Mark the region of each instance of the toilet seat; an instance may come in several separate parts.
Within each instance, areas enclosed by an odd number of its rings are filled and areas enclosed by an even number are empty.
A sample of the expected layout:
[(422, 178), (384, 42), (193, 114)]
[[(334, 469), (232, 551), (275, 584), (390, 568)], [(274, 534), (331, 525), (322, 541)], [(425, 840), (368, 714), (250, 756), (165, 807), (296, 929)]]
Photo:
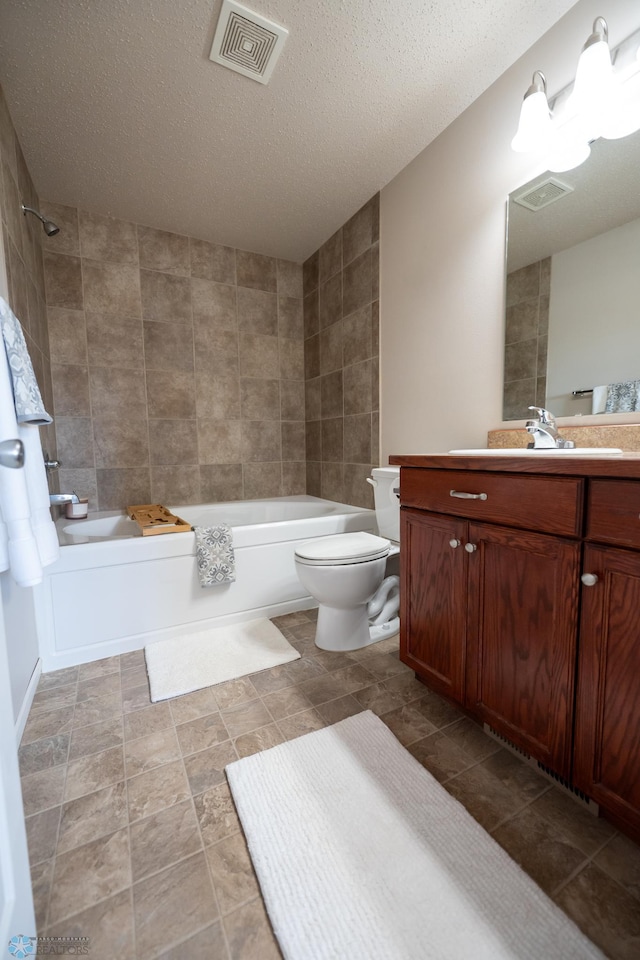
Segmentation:
[(298, 546), (295, 551), (295, 556), (302, 564), (317, 566), (333, 566), (360, 563), (383, 558), (389, 553), (391, 543), (388, 539), (379, 537), (365, 532), (353, 532), (324, 537), (309, 541)]

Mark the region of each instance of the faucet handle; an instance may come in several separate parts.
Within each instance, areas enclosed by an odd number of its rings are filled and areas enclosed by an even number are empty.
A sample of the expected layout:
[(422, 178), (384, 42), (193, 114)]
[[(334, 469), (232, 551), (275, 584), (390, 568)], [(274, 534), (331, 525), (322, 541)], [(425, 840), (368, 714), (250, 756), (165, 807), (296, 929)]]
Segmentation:
[(541, 424), (555, 425), (555, 418), (553, 414), (547, 409), (536, 406), (528, 406), (528, 410), (532, 410), (537, 412), (539, 420)]

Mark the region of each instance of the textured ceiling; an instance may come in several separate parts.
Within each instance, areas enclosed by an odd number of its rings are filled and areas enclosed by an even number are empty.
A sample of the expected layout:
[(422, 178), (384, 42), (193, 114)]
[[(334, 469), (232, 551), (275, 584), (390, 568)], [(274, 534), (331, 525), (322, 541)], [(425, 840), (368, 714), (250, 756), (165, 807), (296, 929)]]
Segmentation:
[(290, 35), (267, 87), (209, 61), (208, 56), (222, 0), (0, 0), (0, 78), (25, 155), (41, 198), (282, 258), (304, 260), (374, 193), (384, 186), (571, 7), (576, 0), (403, 0), (246, 0), (246, 6), (288, 28)]

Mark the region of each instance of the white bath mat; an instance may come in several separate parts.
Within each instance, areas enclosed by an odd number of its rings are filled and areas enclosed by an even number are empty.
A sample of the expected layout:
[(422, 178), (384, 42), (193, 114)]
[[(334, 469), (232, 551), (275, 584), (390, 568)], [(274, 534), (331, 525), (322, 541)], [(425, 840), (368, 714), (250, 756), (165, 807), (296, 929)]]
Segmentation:
[(605, 960), (603, 955), (479, 825), (400, 744), (380, 719), (368, 710), (336, 724), (228, 765), (226, 771), (272, 924), (286, 960), (519, 960)]
[(262, 618), (212, 629), (150, 644), (144, 648), (152, 702), (164, 700), (298, 659), (300, 655), (288, 642), (276, 626), (267, 619)]

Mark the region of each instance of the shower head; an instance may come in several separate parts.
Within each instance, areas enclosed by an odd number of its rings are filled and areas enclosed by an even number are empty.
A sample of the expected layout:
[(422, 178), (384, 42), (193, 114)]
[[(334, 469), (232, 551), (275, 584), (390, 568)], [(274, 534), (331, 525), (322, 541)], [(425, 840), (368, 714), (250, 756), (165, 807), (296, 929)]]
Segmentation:
[(60, 228), (52, 221), (48, 220), (37, 211), (31, 207), (27, 206), (23, 203), (21, 205), (22, 212), (25, 217), (28, 212), (34, 215), (42, 222), (45, 233), (49, 236), (53, 236), (59, 233)]

